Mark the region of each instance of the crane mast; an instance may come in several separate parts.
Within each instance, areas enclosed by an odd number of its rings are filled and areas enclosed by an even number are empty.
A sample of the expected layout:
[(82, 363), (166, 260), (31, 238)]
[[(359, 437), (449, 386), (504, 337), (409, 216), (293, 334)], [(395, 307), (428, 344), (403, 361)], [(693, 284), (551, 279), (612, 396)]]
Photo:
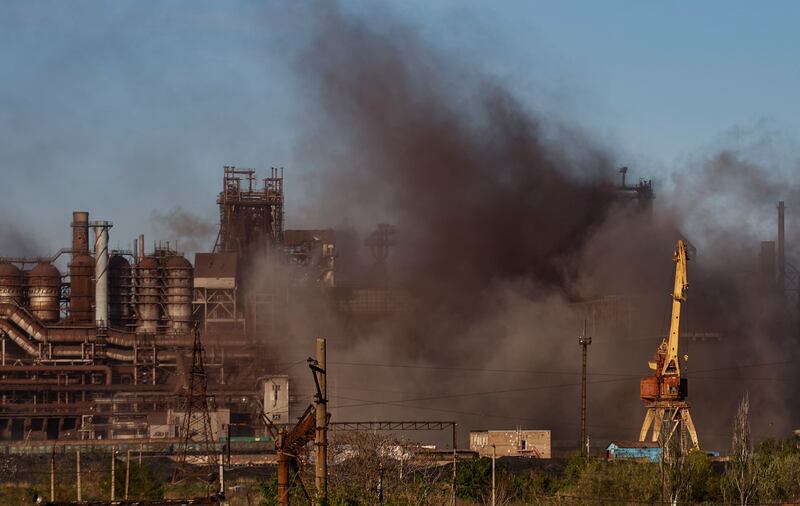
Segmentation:
[(662, 427), (666, 424), (670, 431), (664, 437), (671, 438), (678, 429), (687, 431), (695, 448), (699, 448), (699, 442), (686, 399), (688, 395), (688, 380), (682, 377), (679, 362), (679, 346), (681, 307), (686, 298), (685, 293), (688, 287), (686, 246), (683, 241), (679, 240), (672, 260), (676, 263), (674, 285), (672, 293), (672, 310), (668, 337), (662, 340), (653, 359), (648, 364), (651, 370), (656, 371), (653, 375), (642, 378), (640, 385), (640, 396), (648, 410), (639, 437), (639, 441), (645, 441), (652, 427), (652, 441), (657, 442), (661, 436)]
[(672, 374), (680, 377), (680, 370), (678, 357), (679, 337), (680, 319), (682, 302), (686, 300), (684, 293), (688, 286), (686, 265), (687, 259), (685, 246), (682, 240), (678, 240), (677, 247), (673, 259), (676, 263), (675, 279), (672, 297), (672, 310), (670, 324), (669, 336), (667, 346), (667, 352), (662, 372), (662, 375)]

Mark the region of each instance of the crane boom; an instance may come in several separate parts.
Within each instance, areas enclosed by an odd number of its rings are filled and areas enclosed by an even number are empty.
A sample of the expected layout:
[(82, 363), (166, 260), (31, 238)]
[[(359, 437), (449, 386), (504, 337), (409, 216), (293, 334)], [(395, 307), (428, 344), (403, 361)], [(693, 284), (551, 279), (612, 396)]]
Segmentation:
[(687, 273), (686, 264), (687, 260), (685, 244), (682, 240), (678, 240), (677, 247), (673, 259), (676, 263), (674, 287), (672, 295), (672, 308), (669, 335), (663, 369), (661, 370), (662, 375), (680, 375), (680, 371), (678, 351), (679, 345), (679, 335), (681, 308), (682, 302), (686, 300), (685, 292), (688, 287)]

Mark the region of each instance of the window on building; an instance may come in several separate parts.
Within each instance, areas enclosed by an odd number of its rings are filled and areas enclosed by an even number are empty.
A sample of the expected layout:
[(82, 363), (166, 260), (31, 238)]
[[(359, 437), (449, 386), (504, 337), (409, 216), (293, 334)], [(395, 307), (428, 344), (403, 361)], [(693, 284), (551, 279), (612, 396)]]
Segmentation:
[(277, 405), (280, 389), (280, 385), (276, 384), (273, 384), (272, 389), (272, 403), (273, 407), (276, 407)]

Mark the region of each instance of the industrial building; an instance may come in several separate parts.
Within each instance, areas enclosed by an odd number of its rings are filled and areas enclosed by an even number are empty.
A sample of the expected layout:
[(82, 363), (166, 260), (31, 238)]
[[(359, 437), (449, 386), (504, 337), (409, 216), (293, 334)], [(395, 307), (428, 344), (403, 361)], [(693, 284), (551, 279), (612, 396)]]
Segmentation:
[(524, 457), (546, 459), (551, 458), (551, 430), (529, 430), (517, 429), (515, 430), (493, 430), (471, 431), (469, 440), (470, 450), (476, 452), (482, 457), (491, 457), (493, 454), (498, 457)]
[[(75, 211), (71, 219), (72, 244), (50, 256), (35, 258), (0, 258), (0, 440), (89, 439), (134, 439), (172, 437), (177, 423), (196, 328), (204, 346), (209, 397), (213, 398), (212, 420), (239, 435), (258, 435), (264, 430), (260, 417), (264, 410), (275, 424), (289, 423), (290, 380), (276, 371), (276, 355), (269, 350), (270, 338), (283, 329), (281, 320), (292, 286), (334, 288), (335, 237), (332, 230), (284, 230), (283, 170), (272, 169), (269, 177), (257, 179), (255, 170), (225, 167), (219, 196), (220, 230), (212, 252), (197, 254), (193, 263), (172, 245), (161, 242), (148, 249), (141, 235), (129, 251), (109, 251), (110, 221), (90, 221), (89, 212)], [(290, 276), (263, 283), (265, 274), (291, 264)], [(348, 291), (341, 304), (346, 309), (358, 304), (359, 292)], [(69, 255), (67, 272), (60, 272), (55, 264), (62, 255)]]

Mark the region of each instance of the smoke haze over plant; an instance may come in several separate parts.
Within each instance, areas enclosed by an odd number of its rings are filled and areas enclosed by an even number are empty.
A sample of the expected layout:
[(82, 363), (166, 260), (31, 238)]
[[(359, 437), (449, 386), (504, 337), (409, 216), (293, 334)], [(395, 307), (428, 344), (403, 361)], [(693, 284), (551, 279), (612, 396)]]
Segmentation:
[[(757, 264), (758, 240), (765, 221), (730, 222), (722, 209), (733, 204), (771, 209), (778, 198), (796, 202), (796, 183), (771, 180), (761, 166), (727, 150), (711, 157), (694, 170), (675, 177), (672, 194), (660, 197), (654, 217), (637, 212), (632, 204), (615, 197), (618, 161), (612, 147), (600, 145), (580, 130), (527, 107), (501, 82), (427, 47), (413, 29), (394, 19), (378, 29), (336, 8), (324, 8), (314, 19), (311, 41), (295, 66), (316, 104), (299, 148), (303, 162), (320, 170), (306, 188), (314, 196), (311, 217), (344, 216), (363, 234), (380, 221), (397, 225), (397, 245), (390, 256), (392, 283), (409, 291), (414, 302), (413, 317), (373, 327), (332, 331), (332, 357), (342, 364), (332, 369), (335, 415), (341, 419), (404, 418), (457, 418), (468, 427), (512, 427), (518, 424), (553, 429), (556, 440), (575, 437), (577, 426), (579, 348), (575, 340), (588, 309), (579, 302), (603, 296), (638, 296), (633, 333), (598, 328), (590, 353), (591, 431), (599, 437), (635, 438), (643, 415), (637, 382), (665, 329), (673, 271), (671, 254), (678, 237), (695, 242), (691, 232), (700, 234), (698, 260), (690, 265), (690, 304), (684, 319), (685, 331), (721, 331), (722, 341), (682, 346), (693, 355), (688, 371), (697, 370), (690, 394), (701, 439), (724, 447), (730, 419), (723, 416), (746, 388), (761, 393), (766, 430), (789, 430), (796, 412), (789, 402), (789, 379), (746, 382), (738, 366), (778, 362), (786, 358), (790, 321), (764, 321), (764, 313), (752, 311), (750, 292)], [(789, 372), (785, 365), (755, 371)], [(761, 306), (773, 308), (775, 301), (766, 296)], [(713, 195), (698, 195), (698, 188), (713, 189)], [(411, 368), (390, 368), (386, 364), (416, 366)]]
[[(1, 86), (0, 163), (8, 192), (0, 202), (0, 255), (46, 256), (69, 242), (69, 211), (87, 208), (95, 219), (112, 219), (111, 246), (125, 249), (140, 231), (151, 240), (178, 240), (181, 250), (210, 250), (215, 233), (221, 165), (287, 168), (287, 220), (290, 227), (350, 227), (356, 234), (348, 254), (359, 253), (351, 281), (362, 281), (371, 266), (362, 238), (378, 223), (393, 223), (398, 231), (389, 262), (390, 284), (407, 290), (415, 304), (412, 316), (361, 326), (329, 318), (312, 299), (288, 310), (293, 331), (281, 362), (304, 361), (318, 331), (329, 337), (334, 417), (341, 419), (458, 419), (462, 428), (552, 428), (555, 439), (577, 439), (580, 353), (576, 338), (588, 313), (581, 300), (645, 294), (642, 304), (607, 320), (636, 320), (630, 333), (617, 324), (590, 329), (590, 436), (633, 439), (645, 414), (638, 396), (638, 380), (664, 332), (675, 240), (685, 236), (698, 250), (690, 265), (686, 331), (723, 331), (720, 341), (686, 342), (691, 401), (701, 439), (723, 447), (739, 396), (750, 389), (755, 435), (781, 435), (800, 424), (796, 403), (796, 325), (780, 316), (774, 296), (760, 298), (754, 287), (760, 240), (775, 240), (775, 202), (787, 201), (787, 257), (793, 262), (800, 227), (797, 143), (785, 140), (769, 123), (733, 132), (690, 155), (669, 152), (681, 163), (645, 164), (653, 149), (668, 151), (688, 137), (714, 135), (701, 120), (714, 109), (670, 102), (668, 92), (691, 96), (692, 86), (653, 90), (663, 75), (642, 62), (701, 81), (705, 77), (634, 52), (623, 73), (614, 60), (607, 67), (616, 78), (559, 75), (562, 54), (519, 53), (500, 63), (496, 57), (503, 49), (568, 43), (483, 32), (461, 41), (456, 27), (440, 36), (447, 41), (431, 45), (437, 31), (455, 24), (465, 31), (480, 21), (469, 8), (439, 24), (415, 27), (410, 15), (378, 8), (365, 14), (348, 2), (281, 9), (239, 4), (240, 10), (222, 12), (217, 6), (174, 4), (159, 12), (137, 3), (118, 2), (106, 11), (88, 3), (31, 8), (19, 3), (2, 7), (3, 66), (11, 70)], [(630, 97), (630, 108), (647, 115), (626, 130), (588, 96), (569, 98), (600, 81), (608, 93), (636, 82), (648, 91)], [(614, 198), (619, 165), (630, 165), (629, 181), (654, 177), (657, 196), (652, 220)], [(605, 38), (592, 31), (605, 24), (571, 13), (564, 24), (541, 18), (580, 45), (596, 46), (613, 60)], [(707, 82), (692, 103), (709, 103), (726, 94)], [(589, 127), (598, 125), (630, 135), (621, 144)], [(653, 23), (628, 23), (611, 31), (653, 30)], [(751, 49), (770, 38), (736, 34)], [(563, 67), (581, 65), (597, 58), (564, 58)], [(713, 15), (700, 31), (728, 26)], [(770, 80), (764, 74), (732, 65), (736, 73)], [(763, 102), (732, 96), (737, 105), (755, 107)], [(673, 26), (668, 26), (667, 48), (675, 47)], [(663, 103), (668, 115), (642, 105)], [(732, 78), (718, 77), (730, 94)], [(295, 368), (290, 371), (307, 380), (308, 372)], [(627, 34), (619, 50), (632, 47)]]

